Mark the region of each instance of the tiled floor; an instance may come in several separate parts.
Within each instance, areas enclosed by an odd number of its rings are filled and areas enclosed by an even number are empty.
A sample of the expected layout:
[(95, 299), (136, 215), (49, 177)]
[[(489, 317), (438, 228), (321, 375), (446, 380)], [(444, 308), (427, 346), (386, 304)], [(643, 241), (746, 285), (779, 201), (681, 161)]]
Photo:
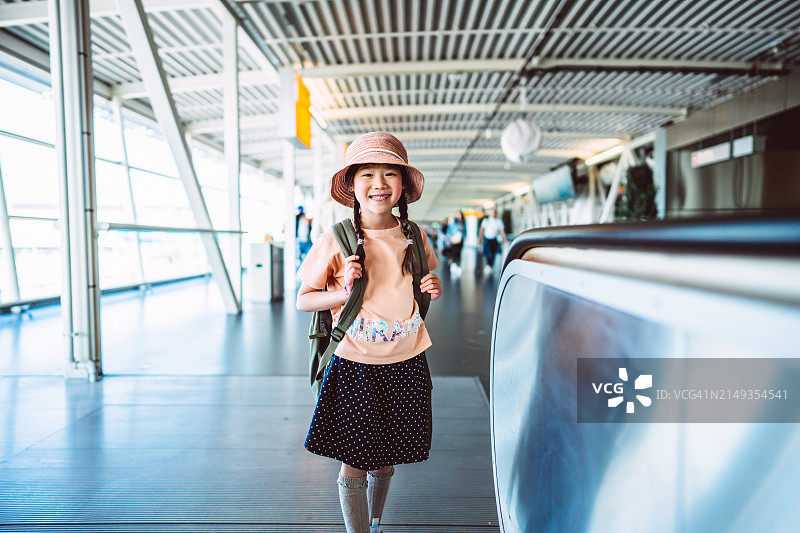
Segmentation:
[[(62, 380), (59, 308), (42, 308), (25, 315), (0, 317), (0, 484), (0, 531), (193, 531), (344, 532), (336, 485), (337, 462), (310, 454), (301, 447), (314, 405), (306, 376), (306, 330), (309, 317), (282, 303), (248, 304), (243, 316), (225, 316), (215, 286), (201, 280), (140, 293), (119, 294), (103, 298), (103, 351), (105, 378), (97, 383)], [(435, 346), (428, 354), (434, 379), (434, 438), (431, 459), (421, 464), (398, 466), (384, 517), (385, 533), (498, 531), (491, 465), (488, 406), (481, 382), (487, 382), (495, 279), (465, 269), (465, 274), (456, 279), (442, 273), (446, 296), (433, 305), (427, 321)]]
[[(93, 383), (50, 377), (8, 377), (0, 380), (0, 425), (3, 429), (0, 470), (0, 531), (57, 531), (72, 528), (84, 531), (231, 531), (242, 525), (254, 531), (343, 531), (336, 484), (337, 462), (310, 454), (301, 447), (314, 404), (305, 377), (271, 376), (186, 376), (146, 377), (118, 376)], [(387, 531), (431, 532), (497, 531), (490, 452), (488, 406), (477, 378), (443, 377), (434, 379), (434, 437), (431, 458), (424, 463), (398, 466), (384, 517)]]

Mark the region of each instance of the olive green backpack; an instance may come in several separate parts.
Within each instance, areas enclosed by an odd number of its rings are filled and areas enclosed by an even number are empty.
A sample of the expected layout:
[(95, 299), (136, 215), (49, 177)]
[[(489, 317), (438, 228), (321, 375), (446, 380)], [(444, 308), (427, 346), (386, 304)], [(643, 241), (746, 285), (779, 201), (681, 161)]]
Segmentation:
[[(339, 344), (357, 316), (363, 301), (366, 282), (366, 276), (355, 280), (345, 303), (336, 328), (332, 328), (332, 312), (328, 310), (314, 312), (309, 329), (310, 349), (310, 381), (313, 394), (318, 398), (326, 368)], [(421, 318), (425, 319), (430, 301), (430, 294), (420, 291), (420, 279), (429, 273), (422, 232), (414, 222), (409, 221), (414, 237), (415, 244), (413, 250), (421, 272), (413, 276), (414, 297), (418, 304)], [(349, 219), (344, 219), (333, 226), (334, 235), (345, 257), (354, 255), (357, 248), (357, 240), (353, 226)]]

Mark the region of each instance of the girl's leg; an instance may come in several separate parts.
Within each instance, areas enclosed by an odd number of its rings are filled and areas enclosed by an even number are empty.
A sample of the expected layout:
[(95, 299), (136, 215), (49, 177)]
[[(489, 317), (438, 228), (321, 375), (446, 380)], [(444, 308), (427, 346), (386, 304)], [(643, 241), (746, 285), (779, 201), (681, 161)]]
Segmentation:
[(367, 475), (366, 471), (355, 469), (343, 463), (338, 479), (340, 502), (346, 527), (348, 533), (369, 533), (369, 510), (367, 498)]
[(374, 518), (381, 518), (385, 502), (388, 494), (389, 488), (394, 471), (394, 466), (390, 466), (377, 470), (368, 472), (368, 481), (367, 498), (369, 510), (370, 524)]

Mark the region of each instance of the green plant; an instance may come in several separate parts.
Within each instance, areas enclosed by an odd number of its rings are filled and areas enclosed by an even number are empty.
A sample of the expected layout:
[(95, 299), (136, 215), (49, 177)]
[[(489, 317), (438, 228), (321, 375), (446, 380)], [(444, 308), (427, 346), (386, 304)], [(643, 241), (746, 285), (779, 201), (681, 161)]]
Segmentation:
[(653, 181), (652, 169), (646, 163), (628, 168), (626, 186), (616, 213), (618, 219), (641, 220), (655, 219), (658, 211), (655, 201), (657, 189)]

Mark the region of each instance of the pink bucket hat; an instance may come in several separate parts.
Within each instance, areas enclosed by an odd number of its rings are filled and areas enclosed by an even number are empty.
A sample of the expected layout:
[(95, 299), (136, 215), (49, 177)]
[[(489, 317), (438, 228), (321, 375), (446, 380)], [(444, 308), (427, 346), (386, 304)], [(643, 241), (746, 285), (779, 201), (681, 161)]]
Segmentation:
[(401, 141), (388, 132), (370, 132), (359, 137), (349, 145), (345, 155), (345, 166), (333, 175), (331, 185), (331, 197), (339, 203), (348, 207), (354, 207), (354, 195), (345, 182), (345, 176), (349, 166), (369, 163), (388, 164), (406, 167), (410, 180), (410, 189), (406, 188), (404, 193), (408, 204), (420, 199), (424, 186), (424, 176), (420, 171), (408, 164), (408, 158), (406, 150)]

